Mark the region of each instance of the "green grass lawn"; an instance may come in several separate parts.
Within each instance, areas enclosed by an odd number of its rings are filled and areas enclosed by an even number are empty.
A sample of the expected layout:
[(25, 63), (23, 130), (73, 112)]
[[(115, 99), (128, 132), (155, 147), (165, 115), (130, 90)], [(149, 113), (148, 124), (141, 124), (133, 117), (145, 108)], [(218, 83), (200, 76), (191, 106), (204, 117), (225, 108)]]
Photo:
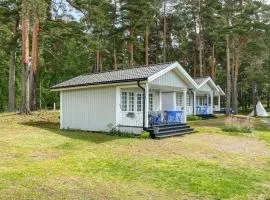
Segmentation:
[(102, 134), (58, 130), (58, 112), (39, 112), (29, 116), (21, 116), (9, 114), (0, 114), (0, 199), (265, 199), (270, 198), (270, 130), (257, 119), (256, 124), (257, 130), (252, 134), (225, 133), (221, 130), (225, 118), (221, 117), (214, 120), (193, 122), (189, 123), (200, 132), (190, 135), (160, 140), (115, 137)]

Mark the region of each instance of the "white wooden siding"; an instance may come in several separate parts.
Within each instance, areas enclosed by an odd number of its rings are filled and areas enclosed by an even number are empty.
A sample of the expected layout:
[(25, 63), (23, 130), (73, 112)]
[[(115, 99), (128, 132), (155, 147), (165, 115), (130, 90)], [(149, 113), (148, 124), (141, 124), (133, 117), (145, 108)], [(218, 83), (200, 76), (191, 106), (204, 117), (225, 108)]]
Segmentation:
[(199, 87), (199, 91), (207, 91), (211, 92), (212, 90), (212, 89), (209, 84), (208, 82), (207, 84), (203, 85), (200, 89)]
[(108, 131), (112, 125), (116, 125), (116, 115), (115, 111), (116, 105), (116, 87), (107, 87), (105, 88), (94, 88), (81, 90), (61, 91), (61, 128), (66, 129), (73, 129), (93, 131)]
[(152, 81), (151, 84), (167, 86), (170, 86), (180, 88), (187, 88), (187, 86), (184, 82), (179, 76), (179, 75), (175, 73), (177, 72), (171, 71), (168, 72), (160, 77)]

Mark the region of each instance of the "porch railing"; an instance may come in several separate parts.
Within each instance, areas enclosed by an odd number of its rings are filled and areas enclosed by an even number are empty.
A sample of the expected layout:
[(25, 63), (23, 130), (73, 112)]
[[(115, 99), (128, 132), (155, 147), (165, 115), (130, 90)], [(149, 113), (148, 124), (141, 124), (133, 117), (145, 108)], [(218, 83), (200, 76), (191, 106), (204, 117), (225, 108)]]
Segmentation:
[(154, 112), (149, 112), (149, 124), (150, 126), (157, 125), (175, 124), (182, 123), (183, 121), (184, 116), (182, 115), (184, 114), (183, 111), (158, 111)]
[(203, 105), (201, 106), (196, 106), (196, 114), (199, 115), (207, 115), (212, 114), (212, 106)]

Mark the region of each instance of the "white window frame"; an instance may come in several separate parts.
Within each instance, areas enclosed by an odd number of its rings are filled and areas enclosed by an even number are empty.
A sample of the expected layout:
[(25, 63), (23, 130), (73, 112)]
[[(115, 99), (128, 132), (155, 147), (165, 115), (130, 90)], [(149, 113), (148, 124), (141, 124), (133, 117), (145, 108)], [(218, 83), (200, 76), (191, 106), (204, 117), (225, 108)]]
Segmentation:
[(142, 112), (143, 110), (143, 94), (141, 93), (136, 93), (136, 107), (135, 105), (136, 109), (137, 112)]
[[(120, 104), (121, 102), (120, 106), (121, 105), (120, 107), (122, 112), (124, 112), (128, 111), (128, 92), (124, 91), (121, 91)], [(123, 96), (125, 93), (125, 107), (124, 106), (124, 103), (123, 105), (124, 101)], [(124, 108), (125, 108), (126, 109), (122, 109)]]
[(183, 94), (179, 92), (177, 92), (176, 95), (176, 106), (179, 107), (183, 106)]
[(128, 92), (128, 111), (130, 112), (134, 112), (135, 110), (135, 96), (134, 92)]
[[(124, 90), (120, 92), (122, 93), (121, 94), (120, 103), (121, 112), (143, 112), (143, 103), (144, 105), (143, 98), (143, 93), (139, 92)], [(155, 107), (155, 94), (153, 93), (149, 93), (148, 102), (148, 107), (149, 111), (154, 111)], [(125, 94), (126, 92), (126, 110), (122, 110), (123, 106), (122, 102), (123, 103), (124, 102), (122, 98), (124, 92)], [(142, 97), (140, 98), (142, 99), (138, 100), (138, 96)], [(140, 101), (140, 106), (138, 106), (138, 101)], [(133, 107), (132, 107), (131, 103), (132, 104), (133, 102)], [(130, 97), (133, 96), (133, 98)]]
[(186, 102), (187, 106), (191, 106), (192, 105), (191, 101), (191, 97), (192, 96), (188, 95), (187, 96)]

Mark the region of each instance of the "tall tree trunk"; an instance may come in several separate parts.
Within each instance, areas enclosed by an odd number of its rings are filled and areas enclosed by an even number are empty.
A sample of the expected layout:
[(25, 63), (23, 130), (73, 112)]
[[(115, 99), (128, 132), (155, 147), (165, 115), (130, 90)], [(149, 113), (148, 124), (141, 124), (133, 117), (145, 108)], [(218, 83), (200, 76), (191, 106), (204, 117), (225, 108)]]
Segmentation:
[(196, 78), (197, 76), (197, 70), (196, 59), (197, 55), (196, 54), (196, 49), (195, 52), (194, 50), (195, 54), (193, 57), (193, 66), (194, 64), (193, 69), (193, 77)]
[(226, 36), (226, 58), (227, 78), (227, 82), (226, 99), (226, 114), (228, 115), (230, 114), (231, 102), (231, 74), (230, 57), (230, 44), (229, 33), (227, 33)]
[(103, 64), (102, 60), (103, 62), (102, 58), (102, 54), (101, 53), (99, 57), (100, 61), (99, 62), (100, 68), (99, 72), (103, 72)]
[(22, 73), (22, 88), (21, 101), (21, 105), (20, 112), (23, 114), (29, 114), (30, 112), (30, 96), (29, 92), (30, 72), (29, 53), (29, 20), (27, 16), (25, 15), (23, 16), (22, 25), (22, 56), (23, 60)]
[(134, 66), (134, 44), (133, 39), (134, 35), (134, 31), (132, 28), (130, 31), (130, 39), (131, 39), (129, 48), (130, 54), (130, 64), (129, 62), (130, 67)]
[(156, 36), (156, 43), (155, 58), (156, 64), (160, 63), (159, 62), (159, 33), (158, 22), (156, 22), (156, 29), (157, 27)]
[(233, 94), (232, 101), (233, 109), (236, 115), (237, 113), (238, 115), (238, 93), (237, 89), (238, 85), (238, 75), (240, 64), (240, 47), (238, 46), (235, 50), (235, 61), (234, 70), (234, 74), (232, 74), (233, 76)]
[(252, 88), (253, 99), (253, 103), (254, 115), (256, 118), (257, 114), (257, 110), (256, 106), (258, 101), (257, 96), (257, 86), (254, 82)]
[(202, 27), (201, 12), (201, 0), (199, 0), (199, 5), (198, 3), (199, 7), (198, 20), (199, 31), (198, 36), (198, 42), (199, 58), (199, 75), (202, 76), (203, 76), (203, 45), (201, 33), (202, 31)]
[(213, 42), (212, 45), (212, 54), (211, 69), (211, 76), (214, 81), (215, 81), (216, 77), (216, 64), (215, 49), (215, 42)]
[(100, 66), (100, 53), (99, 48), (96, 53), (96, 72), (99, 72)]
[(116, 49), (114, 46), (113, 60), (114, 70), (117, 70), (117, 60)]
[(234, 95), (235, 97), (234, 91), (235, 93), (234, 88), (234, 82), (235, 66), (235, 39), (233, 35), (232, 37), (231, 52), (230, 51), (231, 57), (231, 105), (233, 112), (234, 113), (235, 113), (234, 106)]
[(16, 77), (15, 79), (16, 63), (16, 52), (18, 36), (19, 18), (18, 16), (17, 18), (14, 25), (11, 49), (10, 53), (9, 72), (9, 93), (8, 108), (9, 112), (13, 112), (16, 110), (16, 106), (15, 87), (15, 83)]
[(37, 20), (33, 25), (32, 44), (32, 66), (31, 80), (30, 89), (30, 107), (31, 111), (33, 111), (37, 110), (37, 93), (36, 95), (37, 87), (37, 75), (38, 63), (39, 45), (39, 22), (37, 18)]
[(15, 82), (16, 60), (16, 46), (14, 47), (12, 47), (10, 54), (9, 71), (9, 93), (8, 108), (9, 112), (14, 112), (16, 108), (15, 97)]
[(267, 87), (267, 109), (269, 109), (270, 107), (270, 85), (268, 82)]
[(149, 29), (147, 25), (145, 32), (145, 65), (148, 66), (149, 64), (149, 51), (148, 53), (149, 49)]
[(166, 60), (166, 50), (167, 46), (166, 48), (167, 44), (167, 19), (166, 14), (167, 0), (164, 0), (164, 8), (163, 13), (164, 17), (163, 21), (164, 19), (163, 28), (163, 61), (165, 64)]
[[(114, 46), (112, 47), (114, 48), (113, 51), (113, 62), (114, 70), (117, 70), (117, 57), (116, 42), (116, 36), (114, 36), (113, 43)], [(113, 28), (114, 32), (116, 32), (117, 28), (116, 29), (117, 17), (117, 0), (114, 0), (114, 13)]]

